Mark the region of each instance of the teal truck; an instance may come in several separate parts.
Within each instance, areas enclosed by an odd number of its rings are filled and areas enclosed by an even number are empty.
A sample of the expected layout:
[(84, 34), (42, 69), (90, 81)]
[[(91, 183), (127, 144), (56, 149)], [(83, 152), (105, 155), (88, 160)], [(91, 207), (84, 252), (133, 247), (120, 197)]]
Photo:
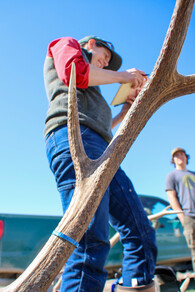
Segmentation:
[(47, 216), (27, 215), (5, 214), (0, 214), (0, 278), (2, 282), (4, 279), (15, 278), (23, 272), (26, 267), (30, 264), (45, 243), (48, 239), (54, 229), (55, 229), (61, 218), (60, 216)]
[[(48, 216), (26, 215), (2, 214), (0, 216), (0, 279), (13, 279), (23, 272), (25, 268), (29, 265), (43, 246), (58, 224), (61, 219), (61, 216)], [(180, 266), (190, 262), (190, 252), (186, 244), (181, 225), (175, 215), (168, 215), (158, 219), (157, 223), (155, 221), (158, 250), (158, 264), (173, 265)], [(116, 272), (121, 265), (123, 253), (122, 246), (119, 241), (111, 250), (105, 266), (110, 275)], [(153, 214), (157, 213), (165, 208), (168, 204), (165, 200), (152, 196), (140, 195), (140, 198), (145, 208)], [(114, 235), (115, 231), (110, 227), (110, 238)]]

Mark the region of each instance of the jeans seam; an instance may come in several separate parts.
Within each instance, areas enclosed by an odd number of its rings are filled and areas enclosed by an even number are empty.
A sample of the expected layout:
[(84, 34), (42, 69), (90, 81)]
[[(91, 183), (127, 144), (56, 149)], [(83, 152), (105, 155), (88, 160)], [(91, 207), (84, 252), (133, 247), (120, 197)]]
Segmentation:
[(85, 272), (85, 268), (86, 256), (87, 242), (87, 231), (85, 234), (85, 245), (84, 254), (84, 258), (82, 264), (81, 274), (81, 278), (78, 292), (81, 291), (83, 290), (81, 290), (82, 288), (82, 284)]
[[(127, 201), (129, 208), (130, 209), (135, 221), (137, 229), (140, 235), (140, 239), (141, 237), (142, 239), (143, 240), (145, 236), (150, 232), (148, 231), (144, 228), (144, 230), (141, 230), (144, 232), (140, 232), (140, 228), (139, 223), (137, 220), (136, 216), (134, 216), (134, 213), (132, 211), (132, 206), (129, 204), (128, 199)], [(115, 176), (115, 180), (116, 180), (118, 185), (119, 185), (121, 192), (121, 193), (125, 193), (124, 189), (123, 188), (117, 178)], [(124, 209), (123, 213), (124, 211), (128, 216), (127, 211), (126, 213)], [(123, 207), (122, 203), (120, 206)], [(119, 202), (118, 202), (119, 204), (121, 203)], [(129, 192), (130, 194), (130, 191)]]

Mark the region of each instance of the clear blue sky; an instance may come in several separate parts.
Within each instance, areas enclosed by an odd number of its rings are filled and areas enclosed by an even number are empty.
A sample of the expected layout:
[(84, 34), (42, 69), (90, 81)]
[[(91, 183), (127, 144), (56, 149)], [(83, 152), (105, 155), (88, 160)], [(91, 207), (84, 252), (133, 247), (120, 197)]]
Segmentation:
[[(174, 0), (127, 0), (115, 1), (111, 0), (85, 1), (76, 0), (68, 1), (57, 0), (53, 1), (39, 1), (9, 0), (0, 2), (0, 46), (1, 58), (0, 62), (1, 74), (0, 82), (1, 104), (0, 125), (1, 131), (0, 156), (0, 213), (44, 214), (57, 215), (62, 215), (60, 197), (56, 189), (55, 180), (49, 168), (46, 156), (43, 136), (44, 122), (48, 106), (43, 79), (43, 65), (48, 43), (57, 37), (70, 36), (79, 39), (87, 35), (98, 35), (114, 43), (116, 49), (123, 57), (122, 70), (134, 67), (142, 69), (147, 73), (151, 73), (162, 46), (175, 4)], [(123, 167), (131, 179), (138, 193), (155, 195), (159, 197), (166, 198), (164, 187), (166, 176), (173, 168), (170, 162), (172, 149), (177, 146), (184, 147), (191, 156), (189, 169), (195, 170), (195, 120), (194, 116), (195, 106), (195, 94), (188, 96), (181, 97), (167, 103), (154, 114), (141, 133), (131, 148), (122, 164)], [(190, 74), (195, 73), (195, 59), (194, 55), (195, 43), (195, 13), (193, 12), (187, 36), (178, 64), (178, 71), (182, 74)], [(109, 104), (120, 85), (114, 85), (102, 86), (102, 91)], [(121, 109), (113, 107), (113, 116)]]

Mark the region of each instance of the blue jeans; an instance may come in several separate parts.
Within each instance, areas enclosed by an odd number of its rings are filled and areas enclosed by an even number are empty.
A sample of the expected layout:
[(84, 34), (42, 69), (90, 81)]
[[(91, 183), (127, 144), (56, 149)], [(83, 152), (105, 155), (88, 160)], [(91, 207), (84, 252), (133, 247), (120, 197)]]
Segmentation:
[[(120, 234), (120, 239), (124, 247), (123, 272), (123, 286), (132, 286), (132, 279), (136, 278), (138, 285), (145, 285), (150, 283), (153, 277), (156, 261), (157, 250), (156, 245), (155, 232), (149, 221), (131, 182), (121, 168), (119, 168), (103, 197), (99, 206), (88, 228), (80, 242), (79, 247), (75, 249), (66, 264), (62, 279), (61, 291), (72, 292), (80, 291), (85, 292), (99, 292), (103, 290), (107, 275), (104, 265), (109, 252), (109, 222)], [(50, 133), (46, 138), (46, 150), (51, 170), (55, 176), (58, 190), (60, 193), (64, 214), (68, 207), (74, 191), (75, 181), (75, 176), (74, 169), (69, 149), (67, 126), (61, 126)], [(90, 129), (81, 125), (81, 132), (84, 148), (89, 158), (96, 159), (104, 152), (108, 144), (102, 137)]]

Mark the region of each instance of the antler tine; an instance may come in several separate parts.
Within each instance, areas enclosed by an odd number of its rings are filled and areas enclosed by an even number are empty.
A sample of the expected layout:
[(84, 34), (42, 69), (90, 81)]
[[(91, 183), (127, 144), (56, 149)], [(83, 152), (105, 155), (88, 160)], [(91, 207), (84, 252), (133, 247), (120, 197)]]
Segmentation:
[(187, 95), (195, 92), (195, 74), (184, 76), (176, 72), (175, 73), (174, 78), (175, 76), (175, 81), (172, 88), (171, 89), (170, 93), (168, 92), (167, 91), (166, 99), (169, 100), (173, 99), (176, 97)]
[[(183, 45), (187, 32), (194, 4), (194, 0), (177, 0), (173, 14), (171, 20), (165, 39), (158, 59), (154, 68), (153, 72), (159, 67), (167, 79), (167, 74), (171, 74), (175, 72), (178, 58), (182, 49)], [(179, 42), (175, 41), (179, 38)]]
[[(189, 24), (193, 9), (194, 0), (177, 0), (173, 14), (171, 20), (160, 54), (152, 72), (150, 81), (152, 82), (152, 78), (155, 83), (156, 83), (156, 87), (161, 87), (161, 91), (158, 92), (158, 96), (156, 96), (156, 103), (158, 108), (165, 103), (170, 100), (180, 96), (190, 94), (195, 92), (195, 75), (183, 76), (177, 72), (177, 62), (180, 55), (187, 32)], [(156, 104), (153, 101), (152, 107)]]
[(81, 181), (82, 177), (84, 176), (86, 172), (84, 171), (86, 167), (90, 162), (91, 161), (87, 156), (84, 149), (82, 140), (81, 135), (78, 114), (77, 96), (76, 91), (76, 67), (74, 62), (72, 63), (71, 72), (68, 96), (68, 122), (67, 124), (68, 128), (69, 142), (71, 155), (73, 162), (77, 180), (77, 182)]
[[(116, 144), (112, 147), (109, 145), (111, 149), (110, 156), (114, 156), (115, 160), (115, 165), (117, 160), (122, 158), (118, 154), (119, 149), (118, 145), (120, 144), (120, 149), (124, 150), (124, 157), (128, 150), (152, 115), (162, 105), (168, 101), (179, 96), (195, 92), (195, 80), (194, 75), (188, 76), (183, 76), (177, 73), (176, 69), (178, 56), (179, 56), (186, 34), (193, 8), (194, 0), (178, 0), (175, 7), (169, 28), (159, 57), (155, 65), (150, 77), (128, 112), (116, 133), (114, 138), (110, 144)], [(119, 152), (122, 156), (122, 151)], [(176, 48), (178, 44), (179, 49)], [(120, 160), (118, 164), (122, 163)], [(186, 87), (188, 83), (189, 87)]]

